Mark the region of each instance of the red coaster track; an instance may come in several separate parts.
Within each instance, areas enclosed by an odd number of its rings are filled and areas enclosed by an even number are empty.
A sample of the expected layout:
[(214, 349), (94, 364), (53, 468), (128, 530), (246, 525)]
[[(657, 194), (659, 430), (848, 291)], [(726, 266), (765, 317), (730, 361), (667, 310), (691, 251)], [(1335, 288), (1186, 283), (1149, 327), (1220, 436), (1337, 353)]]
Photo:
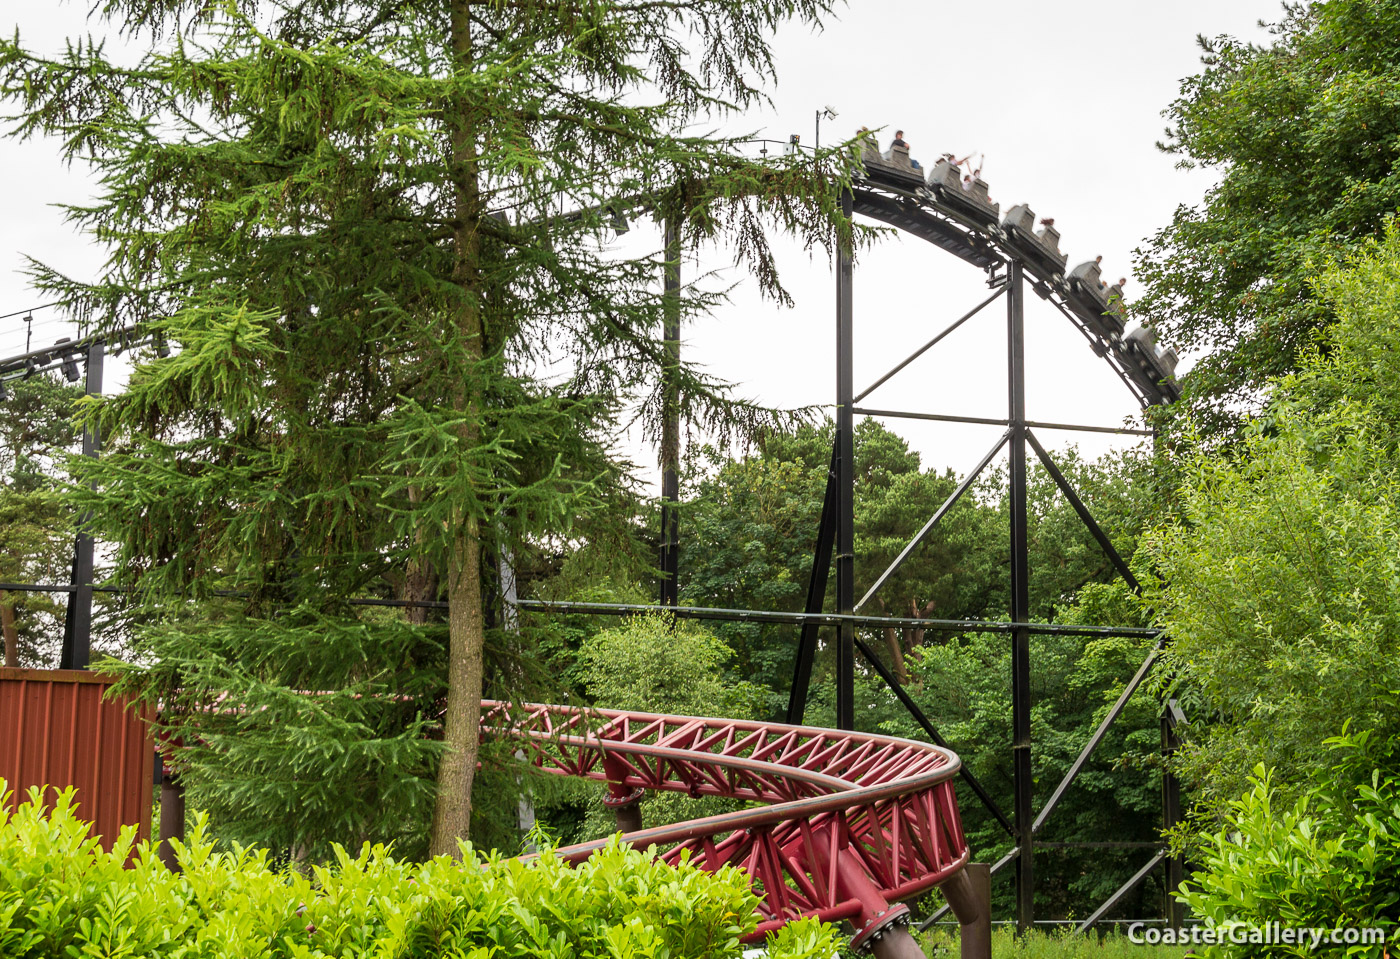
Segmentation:
[[(761, 921), (752, 940), (792, 919), (810, 915), (828, 921), (849, 920), (857, 930), (851, 944), (891, 956), (920, 954), (906, 930), (910, 910), (902, 902), (941, 884), (963, 923), (985, 923), (985, 906), (979, 915), (963, 869), (969, 858), (952, 783), (961, 761), (948, 749), (888, 736), (779, 724), (487, 701), (483, 705), (483, 734), (511, 736), (528, 745), (530, 762), (550, 773), (605, 781), (621, 829), (632, 844), (659, 847), (670, 863), (688, 852), (691, 862), (711, 872), (729, 864), (744, 869), (762, 900)], [(638, 802), (647, 789), (761, 802), (760, 807), (649, 829), (641, 829)], [(564, 859), (580, 861), (605, 844), (603, 840), (558, 849)]]

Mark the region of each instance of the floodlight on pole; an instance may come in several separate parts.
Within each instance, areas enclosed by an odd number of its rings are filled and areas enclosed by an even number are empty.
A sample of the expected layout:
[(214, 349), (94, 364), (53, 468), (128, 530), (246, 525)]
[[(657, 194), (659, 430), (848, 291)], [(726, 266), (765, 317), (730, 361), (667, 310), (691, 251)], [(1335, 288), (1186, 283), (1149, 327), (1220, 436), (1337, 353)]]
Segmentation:
[(815, 111), (815, 126), (814, 149), (819, 149), (820, 145), (820, 124), (823, 118), (830, 120), (834, 120), (839, 114), (832, 106), (828, 105), (823, 108)]
[[(78, 368), (76, 356), (70, 352), (65, 352), (61, 359), (61, 371), (66, 381), (72, 383), (78, 381), (80, 374)], [(56, 341), (55, 346), (59, 346), (71, 342), (69, 338), (63, 338)]]

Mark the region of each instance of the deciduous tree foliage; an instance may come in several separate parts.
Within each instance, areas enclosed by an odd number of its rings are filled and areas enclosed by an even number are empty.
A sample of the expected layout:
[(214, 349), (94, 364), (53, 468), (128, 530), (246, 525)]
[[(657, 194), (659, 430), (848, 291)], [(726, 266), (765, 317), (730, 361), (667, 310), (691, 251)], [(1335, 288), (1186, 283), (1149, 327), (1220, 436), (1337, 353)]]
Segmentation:
[[(739, 459), (711, 458), (689, 485), (696, 491), (683, 513), (681, 585), (683, 599), (693, 605), (798, 611), (805, 600), (829, 462), (830, 424), (768, 437), (759, 451)], [(1005, 472), (993, 470), (960, 500), (862, 611), (875, 615), (948, 619), (1003, 619), (1008, 611), (1009, 543)], [(855, 435), (856, 591), (860, 597), (958, 486), (956, 474), (924, 468), (905, 440), (873, 420), (862, 420)], [(1046, 620), (1072, 605), (1086, 583), (1114, 581), (1118, 573), (1048, 475), (1036, 465), (1031, 469), (1029, 488), (1032, 614)], [(1151, 522), (1160, 506), (1155, 497), (1159, 488), (1150, 458), (1140, 451), (1087, 463), (1073, 449), (1054, 452), (1058, 464), (1125, 557), (1133, 554), (1138, 531)], [(738, 674), (766, 683), (784, 698), (790, 679), (797, 629), (725, 623), (715, 627), (735, 651)], [(904, 660), (922, 644), (943, 642), (947, 634), (901, 629), (875, 638), (898, 675), (910, 678)], [(834, 609), (834, 573), (829, 578), (824, 610)]]
[(628, 618), (622, 625), (602, 630), (585, 641), (580, 655), (587, 675), (586, 690), (595, 705), (605, 708), (701, 716), (754, 718), (755, 688), (751, 683), (725, 681), (724, 669), (733, 652), (700, 623), (663, 614)]
[(1323, 762), (1321, 742), (1340, 733), (1345, 723), (1387, 739), (1400, 734), (1400, 668), (1394, 655), (1394, 637), (1400, 625), (1397, 567), (1400, 550), (1400, 484), (1395, 377), (1400, 370), (1400, 235), (1394, 231), (1344, 265), (1331, 268), (1315, 285), (1316, 294), (1337, 317), (1323, 348), (1305, 358), (1302, 371), (1278, 382), (1277, 394), (1233, 458), (1198, 453), (1185, 457), (1182, 517), (1147, 541), (1144, 558), (1155, 564), (1163, 578), (1150, 596), (1172, 638), (1167, 661), (1190, 696), (1199, 725), (1183, 753), (1183, 768), (1199, 787), (1208, 814), (1247, 792), (1246, 776), (1259, 763), (1273, 770), (1273, 785), (1282, 797), (1294, 793)]
[[(756, 454), (732, 461), (714, 455), (693, 480), (694, 497), (684, 507), (681, 567), (681, 597), (694, 605), (799, 611), (805, 601), (830, 458), (831, 425), (768, 436)], [(905, 440), (870, 419), (860, 422), (855, 434), (857, 590), (862, 593), (957, 486), (955, 475), (923, 468)], [(981, 614), (995, 588), (997, 557), (1004, 544), (996, 536), (992, 514), (970, 495), (951, 511), (914, 557), (892, 578), (868, 610), (875, 615), (957, 618)], [(790, 679), (798, 629), (726, 623), (715, 627), (735, 650), (737, 674), (767, 684), (784, 701)], [(920, 630), (903, 630), (878, 637), (894, 668), (902, 673), (904, 657), (926, 638)], [(834, 574), (829, 577), (825, 610), (834, 609)]]
[(1197, 427), (1212, 433), (1234, 428), (1242, 411), (1256, 411), (1267, 380), (1294, 370), (1316, 332), (1335, 319), (1330, 306), (1308, 284), (1333, 254), (1379, 233), (1385, 220), (1400, 206), (1400, 4), (1392, 0), (1329, 0), (1315, 3), (1289, 3), (1268, 44), (1249, 44), (1232, 38), (1202, 39), (1204, 71), (1184, 81), (1180, 97), (1165, 111), (1170, 121), (1164, 148), (1187, 164), (1218, 170), (1220, 181), (1197, 207), (1185, 207), (1141, 250), (1136, 269), (1148, 288), (1136, 307), (1177, 346), (1207, 351), (1185, 381)]
[[(61, 136), (67, 157), (91, 161), (102, 184), (98, 199), (67, 212), (112, 252), (102, 277), (87, 284), (39, 268), (39, 284), (102, 329), (135, 322), (177, 347), (169, 358), (147, 357), (122, 395), (88, 404), (84, 415), (108, 437), (110, 452), (82, 474), (96, 491), (76, 497), (100, 535), (118, 544), (120, 581), (139, 586), (143, 613), (165, 616), (146, 651), (166, 658), (132, 680), (150, 696), (177, 698), (193, 711), (166, 716), (191, 749), (214, 749), (210, 726), (259, 714), (262, 694), (319, 693), (337, 676), (382, 715), (360, 730), (327, 699), (285, 718), (325, 716), (360, 747), (385, 739), (409, 751), (399, 771), (411, 776), (433, 745), (404, 746), (416, 722), (443, 720), (430, 849), (450, 853), (468, 829), (496, 559), (606, 514), (619, 472), (609, 453), (617, 404), (636, 397), (652, 428), (662, 413), (659, 373), (680, 389), (682, 414), (722, 431), (764, 423), (764, 415), (688, 368), (664, 362), (659, 252), (630, 255), (605, 248), (606, 223), (625, 209), (674, 223), (685, 243), (729, 239), (769, 294), (784, 299), (766, 243), (772, 225), (814, 245), (850, 231), (835, 205), (840, 160), (745, 162), (736, 143), (690, 131), (760, 101), (773, 72), (767, 43), (781, 21), (820, 22), (829, 0), (701, 0), (564, 3), (443, 0), (366, 6), (341, 0), (213, 2), (206, 0), (109, 0), (99, 15), (149, 50), (121, 65), (88, 40), (48, 59), (9, 39), (0, 45), (0, 90), (19, 110), (12, 132)], [(335, 638), (365, 621), (343, 602), (351, 596), (383, 595), (447, 601), (445, 641), (342, 648)], [(201, 798), (212, 807), (249, 810), (249, 767), (190, 764), (209, 771)], [(307, 841), (335, 838), (296, 812), (305, 778), (288, 775), (260, 815), (304, 829)], [(268, 624), (307, 636), (302, 655), (266, 657)], [(689, 289), (669, 305), (687, 319), (713, 304), (715, 297)], [(421, 718), (393, 724), (398, 688), (414, 689)], [(235, 604), (186, 606), (219, 590), (247, 596)], [(354, 780), (321, 781), (316, 788), (354, 796)], [(263, 827), (241, 815), (245, 837)], [(364, 823), (379, 821), (370, 796)]]

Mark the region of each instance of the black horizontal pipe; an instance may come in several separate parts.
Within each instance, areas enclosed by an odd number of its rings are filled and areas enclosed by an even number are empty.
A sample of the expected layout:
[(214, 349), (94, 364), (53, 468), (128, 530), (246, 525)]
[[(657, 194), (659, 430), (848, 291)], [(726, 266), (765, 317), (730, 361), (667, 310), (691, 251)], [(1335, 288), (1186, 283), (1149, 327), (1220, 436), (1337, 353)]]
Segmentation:
[(1035, 634), (1052, 635), (1137, 637), (1153, 638), (1160, 633), (1156, 629), (1132, 627), (1108, 627), (1042, 623), (1020, 623), (972, 619), (954, 620), (864, 616), (823, 613), (760, 611), (705, 607), (663, 607), (645, 604), (554, 602), (535, 600), (518, 600), (515, 605), (523, 610), (532, 611), (598, 615), (624, 615), (657, 611), (693, 619), (797, 625), (813, 622), (819, 625), (838, 625), (847, 621), (859, 627), (884, 628), (917, 628), (943, 631), (1008, 633), (1023, 626)]
[[(626, 615), (651, 612), (666, 612), (682, 618), (739, 622), (797, 625), (813, 622), (819, 625), (838, 625), (844, 622), (867, 628), (918, 628), (942, 631), (1009, 633), (1021, 625), (1038, 635), (1132, 637), (1156, 638), (1160, 631), (1151, 628), (1086, 626), (1048, 623), (1019, 623), (979, 620), (952, 620), (862, 616), (821, 613), (762, 611), (690, 606), (669, 607), (647, 604), (627, 604), (562, 602), (522, 599), (513, 604), (525, 611), (596, 615)], [(447, 609), (447, 602), (360, 598), (346, 600), (349, 605), (382, 607)], [(22, 592), (73, 592), (77, 587), (63, 584), (0, 583), (0, 590)], [(128, 593), (136, 591), (130, 587), (94, 586), (93, 591), (107, 593)], [(219, 590), (215, 596), (238, 597), (246, 594)]]
[[(853, 413), (880, 418), (901, 418), (978, 425), (1000, 426), (1005, 427), (1010, 424), (1005, 419), (944, 414), (937, 414), (856, 407)], [(1128, 427), (1116, 427), (1061, 423), (1026, 420), (1025, 425), (1030, 428), (1052, 430), (1147, 436), (1154, 435), (1151, 430)]]

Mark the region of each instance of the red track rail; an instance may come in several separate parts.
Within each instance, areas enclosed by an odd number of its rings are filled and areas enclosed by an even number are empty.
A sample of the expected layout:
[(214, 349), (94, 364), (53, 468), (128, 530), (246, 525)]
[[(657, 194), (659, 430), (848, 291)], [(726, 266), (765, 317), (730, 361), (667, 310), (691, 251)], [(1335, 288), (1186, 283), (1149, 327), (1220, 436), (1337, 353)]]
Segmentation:
[[(799, 916), (853, 922), (855, 947), (877, 942), (891, 927), (908, 922), (908, 909), (900, 903), (954, 877), (969, 860), (952, 782), (961, 762), (950, 750), (895, 737), (780, 724), (571, 708), (566, 706), (485, 702), (482, 724), (484, 734), (510, 736), (529, 744), (531, 762), (550, 773), (588, 778), (608, 783), (612, 805), (626, 805), (650, 789), (762, 802), (764, 806), (626, 834), (632, 844), (664, 848), (663, 859), (674, 862), (687, 853), (693, 863), (711, 872), (729, 864), (744, 869), (762, 900), (761, 921), (751, 940)], [(562, 848), (558, 855), (579, 862), (604, 844), (603, 840)]]

